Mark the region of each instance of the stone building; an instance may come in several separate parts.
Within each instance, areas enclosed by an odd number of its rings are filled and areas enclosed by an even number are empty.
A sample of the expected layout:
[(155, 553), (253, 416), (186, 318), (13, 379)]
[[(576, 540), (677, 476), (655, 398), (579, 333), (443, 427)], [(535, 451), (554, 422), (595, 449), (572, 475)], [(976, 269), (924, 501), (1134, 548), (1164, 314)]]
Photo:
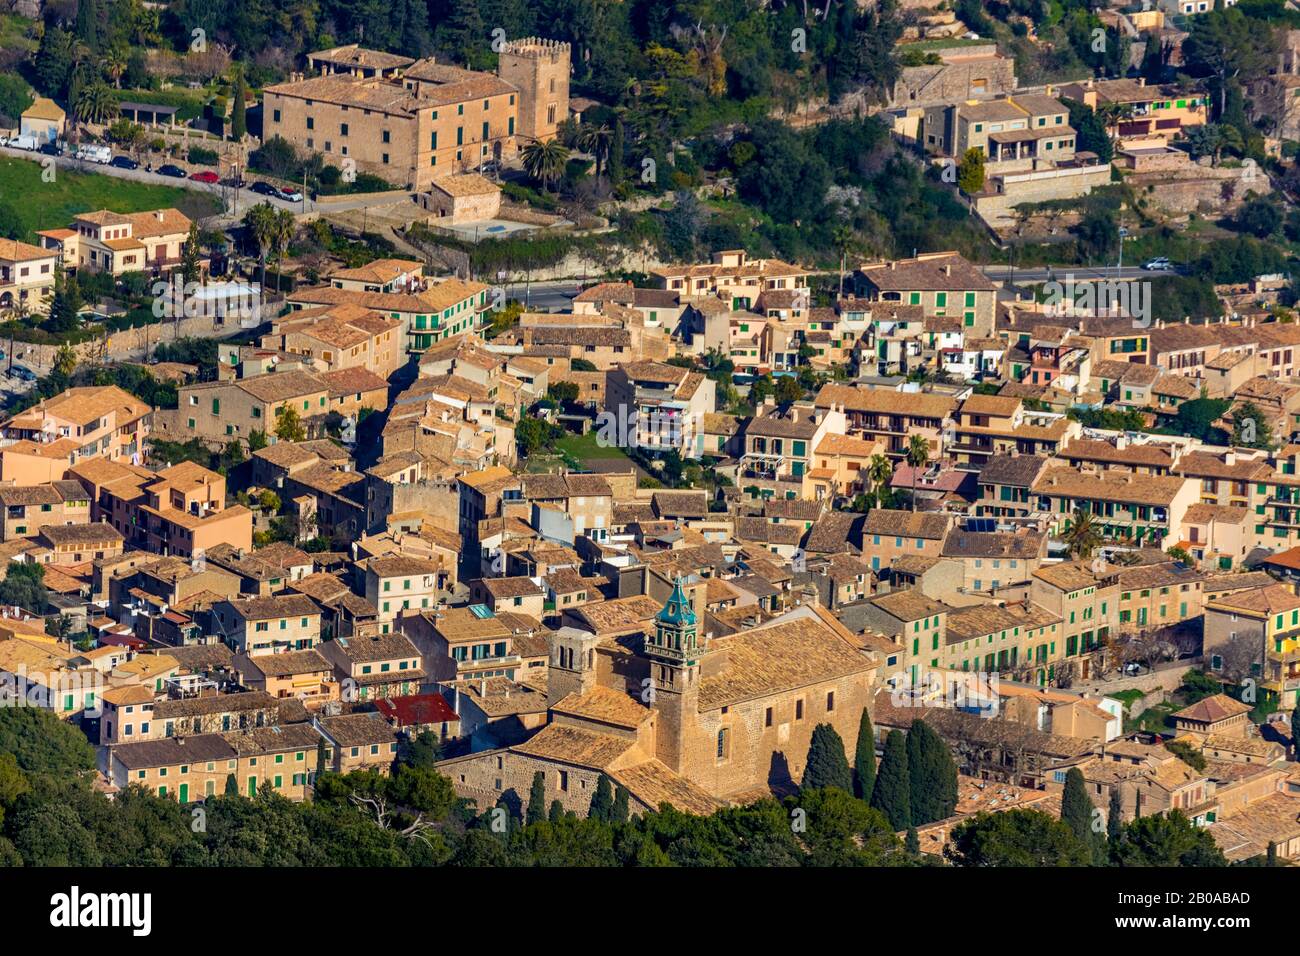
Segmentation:
[(610, 638), (569, 626), (551, 633), (548, 681), (549, 723), (521, 744), (444, 761), (440, 766), (458, 792), (484, 806), (526, 798), (536, 772), (544, 775), (547, 798), (585, 814), (602, 773), (627, 790), (634, 813), (666, 802), (686, 812), (706, 813), (727, 802), (793, 789), (801, 778), (814, 727), (829, 722), (851, 747), (873, 684), (877, 665), (860, 652), (849, 633), (828, 611), (812, 606), (800, 606), (757, 627), (717, 637), (702, 631), (705, 582), (694, 575), (678, 578), (666, 602), (643, 633)]
[(499, 75), (474, 71), (429, 59), (414, 61), (352, 46), (311, 54), (307, 60), (319, 74), (305, 78), (297, 73), (289, 81), (266, 87), (263, 107), (265, 137), (279, 136), (308, 153), (320, 153), (331, 164), (380, 177), (422, 192), (436, 179), (480, 169), (513, 157), (523, 143), (554, 139), (558, 123), (568, 116), (570, 46), (566, 43), (533, 37), (510, 42), (500, 53)]

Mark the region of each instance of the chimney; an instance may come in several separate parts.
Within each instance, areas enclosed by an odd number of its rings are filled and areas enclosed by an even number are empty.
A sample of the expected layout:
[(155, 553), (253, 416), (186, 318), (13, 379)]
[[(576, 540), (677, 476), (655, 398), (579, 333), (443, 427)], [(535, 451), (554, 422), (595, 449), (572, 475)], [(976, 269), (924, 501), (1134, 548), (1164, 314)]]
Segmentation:
[(952, 264), (948, 263), (944, 265), (944, 272), (945, 276), (951, 276), (951, 265)]

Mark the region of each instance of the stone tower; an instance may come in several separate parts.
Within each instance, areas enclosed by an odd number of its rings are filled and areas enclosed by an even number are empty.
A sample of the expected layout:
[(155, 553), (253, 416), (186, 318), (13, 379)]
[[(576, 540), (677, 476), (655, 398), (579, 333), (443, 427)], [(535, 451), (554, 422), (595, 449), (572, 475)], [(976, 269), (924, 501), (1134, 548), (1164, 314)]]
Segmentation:
[(599, 642), (597, 635), (570, 627), (563, 627), (549, 635), (550, 657), (547, 678), (548, 703), (552, 705), (571, 693), (584, 694), (597, 687), (596, 648)]
[(654, 693), (653, 707), (658, 713), (656, 748), (658, 758), (675, 772), (681, 773), (686, 756), (686, 741), (697, 715), (701, 657), (705, 649), (699, 637), (697, 616), (681, 579), (677, 577), (673, 590), (661, 611), (656, 615), (653, 634), (646, 637), (644, 652), (650, 663), (650, 677)]
[(558, 125), (567, 118), (569, 106), (570, 46), (566, 42), (534, 37), (509, 42), (499, 54), (499, 76), (519, 89), (517, 109), (518, 122), (515, 131), (521, 147), (531, 140), (548, 141), (555, 137)]

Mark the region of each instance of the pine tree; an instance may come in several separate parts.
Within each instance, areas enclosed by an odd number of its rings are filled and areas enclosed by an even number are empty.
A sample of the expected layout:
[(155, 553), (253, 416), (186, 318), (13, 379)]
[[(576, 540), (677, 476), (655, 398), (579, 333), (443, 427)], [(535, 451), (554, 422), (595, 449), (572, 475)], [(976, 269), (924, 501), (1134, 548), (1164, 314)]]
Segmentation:
[(602, 773), (591, 802), (588, 816), (592, 819), (608, 823), (613, 804), (613, 790), (612, 783), (609, 777)]
[(868, 710), (864, 707), (861, 716), (856, 748), (853, 777), (854, 793), (861, 800), (869, 802), (875, 779), (875, 751), (874, 730)]
[(630, 818), (630, 795), (628, 790), (621, 785), (616, 788), (613, 806), (610, 815), (610, 823), (621, 824), (627, 823)]
[(931, 823), (951, 816), (955, 810), (957, 794), (957, 770), (946, 744), (924, 720), (915, 719), (906, 737), (911, 800), (910, 809), (912, 822), (919, 824)]
[(231, 138), (237, 142), (241, 142), (247, 133), (246, 114), (246, 83), (242, 67), (236, 67), (236, 73), (232, 96), (231, 125)]
[(564, 816), (564, 811), (562, 803), (559, 799), (554, 799), (550, 805), (548, 813), (548, 820), (552, 823), (558, 823)]
[(852, 778), (842, 740), (830, 723), (816, 725), (812, 735), (802, 782), (802, 788), (836, 787), (847, 792), (852, 792)]
[(526, 823), (531, 824), (542, 821), (545, 817), (545, 774), (541, 771), (537, 771), (533, 778), (527, 810)]
[(871, 796), (871, 806), (884, 814), (895, 831), (906, 829), (912, 825), (910, 784), (907, 744), (902, 731), (892, 730), (887, 737)]
[(478, 7), (478, 0), (453, 0), (452, 8), (447, 16), (439, 25), (438, 36), (439, 45), (457, 58), (464, 58), (472, 65), (475, 59), (471, 54), (485, 46), (484, 39), (487, 34)]

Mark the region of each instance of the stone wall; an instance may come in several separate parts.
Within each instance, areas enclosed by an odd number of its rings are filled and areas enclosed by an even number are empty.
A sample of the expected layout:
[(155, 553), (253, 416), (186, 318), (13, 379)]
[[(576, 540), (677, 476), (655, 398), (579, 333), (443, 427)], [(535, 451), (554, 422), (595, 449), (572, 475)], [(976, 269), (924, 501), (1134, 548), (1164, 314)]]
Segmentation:
[(1000, 229), (1012, 226), (1015, 221), (1014, 206), (1024, 203), (1035, 203), (1055, 199), (1076, 198), (1110, 182), (1112, 168), (1108, 165), (1044, 171), (1025, 179), (1028, 174), (1011, 174), (1001, 177), (1004, 191), (979, 195), (974, 202), (976, 212), (991, 228)]
[(1172, 175), (1167, 171), (1131, 175), (1127, 178), (1139, 200), (1145, 200), (1154, 211), (1173, 216), (1181, 216), (1196, 212), (1204, 212), (1219, 215), (1232, 210), (1251, 194), (1264, 195), (1272, 192), (1271, 182), (1267, 176), (1260, 173), (1252, 160), (1246, 160), (1240, 167), (1216, 167), (1198, 164), (1191, 165), (1186, 175)]

